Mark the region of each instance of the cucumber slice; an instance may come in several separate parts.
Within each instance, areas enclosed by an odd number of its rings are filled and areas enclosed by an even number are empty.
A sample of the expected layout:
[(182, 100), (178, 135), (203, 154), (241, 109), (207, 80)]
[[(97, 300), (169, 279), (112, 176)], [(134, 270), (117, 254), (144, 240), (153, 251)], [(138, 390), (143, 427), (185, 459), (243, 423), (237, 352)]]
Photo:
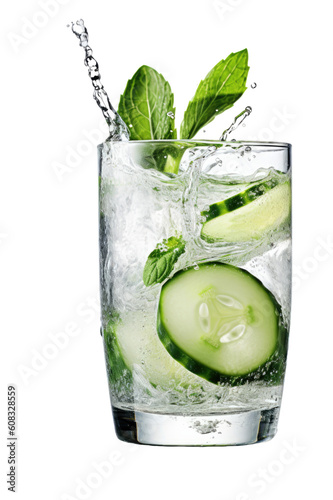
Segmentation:
[[(165, 349), (159, 339), (156, 329), (156, 320), (154, 315), (150, 317), (143, 312), (133, 312), (127, 314), (125, 318), (112, 326), (106, 339), (106, 343), (108, 347), (109, 359), (109, 364), (113, 373), (112, 383), (117, 379), (121, 383), (125, 374), (129, 382), (129, 377), (137, 367), (147, 381), (154, 386), (158, 386), (164, 389), (173, 389), (180, 385), (183, 387), (199, 387), (203, 385), (203, 380), (187, 370), (171, 356)], [(108, 339), (111, 335), (112, 339)]]
[(203, 225), (201, 233), (201, 237), (209, 242), (221, 240), (229, 242), (238, 242), (247, 241), (253, 239), (258, 239), (268, 232), (274, 230), (287, 221), (290, 216), (291, 194), (290, 184), (289, 180), (282, 183), (274, 178), (251, 187), (223, 201), (210, 205), (209, 209), (201, 214), (206, 220)]
[(105, 355), (107, 371), (111, 390), (119, 394), (123, 393), (123, 390), (132, 386), (132, 373), (123, 358), (115, 333), (117, 325), (119, 321), (117, 317), (110, 319), (107, 325), (103, 330), (104, 346)]
[(281, 379), (281, 355), (280, 343), (285, 344), (280, 331), (280, 309), (270, 292), (262, 285), (260, 281), (247, 272), (233, 266), (217, 263), (209, 263), (177, 273), (162, 287), (158, 313), (158, 334), (167, 351), (190, 371), (214, 383), (232, 383), (246, 379), (258, 379), (262, 375), (276, 383)]

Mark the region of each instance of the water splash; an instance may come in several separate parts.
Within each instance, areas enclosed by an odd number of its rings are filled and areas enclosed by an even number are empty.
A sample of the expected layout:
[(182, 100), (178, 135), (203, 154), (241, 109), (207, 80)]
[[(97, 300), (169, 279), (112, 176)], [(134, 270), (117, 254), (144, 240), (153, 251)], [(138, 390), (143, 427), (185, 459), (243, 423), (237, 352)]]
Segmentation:
[(257, 83), (255, 82), (254, 81), (251, 85), (251, 88), (254, 89), (257, 87)]
[(85, 52), (85, 57), (84, 62), (88, 69), (90, 79), (94, 88), (93, 96), (102, 112), (105, 119), (108, 125), (110, 134), (109, 138), (116, 141), (129, 140), (129, 132), (126, 125), (120, 116), (113, 107), (101, 81), (101, 76), (99, 72), (99, 66), (96, 60), (93, 56), (93, 52), (89, 44), (89, 37), (87, 29), (84, 24), (84, 20), (80, 19), (76, 23), (72, 22), (68, 26), (80, 41), (80, 46), (84, 48)]
[(232, 123), (223, 133), (219, 140), (222, 141), (227, 141), (229, 135), (240, 126), (243, 121), (251, 114), (252, 110), (251, 106), (247, 106), (244, 110), (235, 117)]

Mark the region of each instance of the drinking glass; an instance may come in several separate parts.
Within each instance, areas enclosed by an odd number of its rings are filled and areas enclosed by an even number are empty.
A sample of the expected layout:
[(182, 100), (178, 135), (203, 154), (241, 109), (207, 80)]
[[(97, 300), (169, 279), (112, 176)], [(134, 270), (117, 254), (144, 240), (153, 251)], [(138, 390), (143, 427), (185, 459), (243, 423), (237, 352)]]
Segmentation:
[(291, 292), (291, 146), (285, 143), (200, 141), (191, 140), (137, 141), (108, 141), (99, 146), (100, 267), (103, 340), (115, 430), (120, 440), (149, 445), (241, 445), (271, 439), (276, 433), (285, 372), (289, 329)]

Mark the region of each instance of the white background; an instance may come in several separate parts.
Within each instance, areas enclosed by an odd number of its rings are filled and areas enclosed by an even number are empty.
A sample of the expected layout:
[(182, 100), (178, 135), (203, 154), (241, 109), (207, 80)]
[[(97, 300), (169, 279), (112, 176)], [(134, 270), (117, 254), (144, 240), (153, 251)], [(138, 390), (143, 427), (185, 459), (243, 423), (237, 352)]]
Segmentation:
[[(122, 498), (242, 500), (294, 498), (327, 498), (331, 489), (332, 410), (331, 399), (332, 350), (333, 346), (332, 313), (333, 228), (332, 223), (332, 49), (330, 1), (205, 0), (107, 0), (54, 0), (52, 13), (43, 15), (42, 0), (19, 0), (7, 3), (0, 20), (3, 46), (1, 65), (1, 108), (0, 255), (1, 352), (0, 431), (1, 498), (12, 498), (6, 490), (7, 457), (6, 442), (6, 384), (16, 383), (18, 394), (18, 482), (16, 498), (42, 500), (84, 498), (77, 485), (93, 481), (96, 464), (113, 458), (113, 471), (84, 495), (90, 499)], [(294, 287), (292, 325), (288, 370), (278, 435), (269, 443), (239, 448), (151, 448), (124, 444), (116, 439), (110, 410), (101, 338), (99, 334), (98, 285), (97, 168), (95, 143), (106, 136), (101, 131), (102, 116), (92, 98), (92, 90), (83, 61), (83, 51), (65, 24), (82, 17), (86, 22), (105, 85), (115, 106), (127, 81), (141, 64), (150, 64), (166, 76), (175, 94), (178, 122), (199, 81), (220, 60), (232, 52), (248, 47), (251, 67), (248, 83), (257, 82), (256, 90), (249, 89), (233, 108), (216, 119), (203, 137), (215, 138), (246, 105), (253, 106), (253, 113), (235, 137), (284, 141), (293, 143), (294, 207)], [(68, 345), (34, 370), (22, 375), (52, 343), (50, 335), (70, 329), (75, 322), (76, 335), (68, 337)], [(76, 150), (75, 167), (67, 155)], [(68, 169), (59, 176), (59, 164)]]

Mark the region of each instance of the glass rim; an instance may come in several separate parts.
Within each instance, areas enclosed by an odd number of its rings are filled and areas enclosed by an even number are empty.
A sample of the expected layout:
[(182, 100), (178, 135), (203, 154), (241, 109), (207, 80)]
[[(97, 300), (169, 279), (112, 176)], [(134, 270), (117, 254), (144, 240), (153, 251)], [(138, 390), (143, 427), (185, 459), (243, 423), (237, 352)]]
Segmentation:
[(293, 144), (285, 142), (265, 141), (248, 141), (244, 140), (230, 141), (213, 140), (205, 139), (159, 139), (139, 140), (117, 141), (112, 141), (111, 139), (107, 139), (96, 147), (101, 148), (104, 144), (117, 143), (115, 144), (122, 143), (127, 145), (130, 144), (152, 144), (163, 143), (167, 144), (178, 143), (188, 143), (200, 146), (201, 145), (215, 145), (240, 146), (244, 145), (246, 146), (272, 148), (291, 149), (292, 145)]

